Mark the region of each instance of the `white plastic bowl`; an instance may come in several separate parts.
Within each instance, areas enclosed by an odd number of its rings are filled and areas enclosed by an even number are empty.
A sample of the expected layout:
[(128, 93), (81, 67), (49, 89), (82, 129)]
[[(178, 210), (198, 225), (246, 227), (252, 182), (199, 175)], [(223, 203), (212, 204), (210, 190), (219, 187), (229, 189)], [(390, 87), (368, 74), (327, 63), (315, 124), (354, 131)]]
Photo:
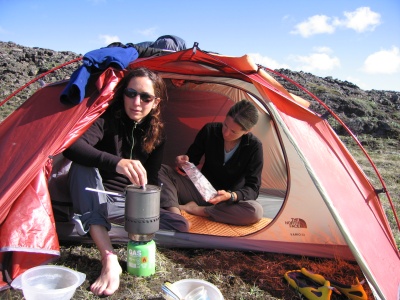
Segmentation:
[(222, 294), (218, 288), (214, 285), (209, 282), (203, 280), (197, 279), (183, 279), (172, 284), (173, 288), (178, 291), (183, 298), (185, 298), (187, 294), (188, 294), (196, 288), (203, 286), (207, 291), (207, 295), (210, 300), (223, 300), (224, 298)]
[(84, 274), (62, 266), (45, 265), (32, 268), (24, 272), (21, 277), (21, 284), (23, 293), (26, 300), (66, 300), (71, 299), (75, 292), (76, 288), (84, 282), (86, 275)]

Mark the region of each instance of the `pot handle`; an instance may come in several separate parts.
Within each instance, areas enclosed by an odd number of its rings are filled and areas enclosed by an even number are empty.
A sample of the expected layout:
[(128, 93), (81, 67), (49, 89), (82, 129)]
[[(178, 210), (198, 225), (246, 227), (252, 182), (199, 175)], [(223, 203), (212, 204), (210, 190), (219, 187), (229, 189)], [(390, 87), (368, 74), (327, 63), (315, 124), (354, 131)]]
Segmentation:
[(102, 193), (112, 195), (124, 197), (126, 195), (116, 192), (107, 191), (95, 189), (88, 187), (86, 187), (85, 190), (89, 191)]

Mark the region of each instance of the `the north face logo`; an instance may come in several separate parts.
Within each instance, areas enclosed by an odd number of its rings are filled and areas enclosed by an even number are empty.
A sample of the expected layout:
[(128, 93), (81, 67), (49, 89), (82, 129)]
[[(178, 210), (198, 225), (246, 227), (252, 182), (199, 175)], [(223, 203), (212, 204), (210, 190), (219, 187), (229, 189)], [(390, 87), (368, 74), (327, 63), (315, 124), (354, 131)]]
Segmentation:
[(306, 223), (303, 219), (297, 218), (292, 218), (291, 221), (288, 221), (284, 223), (289, 225), (289, 227), (294, 228), (307, 228), (307, 224)]

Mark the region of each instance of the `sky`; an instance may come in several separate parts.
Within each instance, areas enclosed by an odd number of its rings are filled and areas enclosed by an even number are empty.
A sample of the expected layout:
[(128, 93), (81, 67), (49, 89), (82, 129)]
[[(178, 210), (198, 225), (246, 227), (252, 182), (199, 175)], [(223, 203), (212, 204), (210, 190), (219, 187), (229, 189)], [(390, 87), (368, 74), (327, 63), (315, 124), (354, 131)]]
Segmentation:
[(322, 77), (330, 76), (335, 79), (352, 82), (364, 90), (383, 90), (400, 91), (400, 0), (394, 0), (287, 0), (283, 1), (261, 0), (204, 0), (200, 1), (162, 0), (141, 1), (125, 0), (0, 0), (0, 41), (6, 42), (10, 41), (23, 46), (44, 48), (59, 51), (70, 51), (81, 54), (104, 47), (115, 41), (125, 44), (156, 40), (160, 36), (168, 34), (178, 36), (185, 40), (187, 48), (191, 48), (195, 42), (199, 42), (199, 48), (203, 50), (231, 56), (251, 55), (255, 62), (271, 69), (285, 68), (309, 73)]

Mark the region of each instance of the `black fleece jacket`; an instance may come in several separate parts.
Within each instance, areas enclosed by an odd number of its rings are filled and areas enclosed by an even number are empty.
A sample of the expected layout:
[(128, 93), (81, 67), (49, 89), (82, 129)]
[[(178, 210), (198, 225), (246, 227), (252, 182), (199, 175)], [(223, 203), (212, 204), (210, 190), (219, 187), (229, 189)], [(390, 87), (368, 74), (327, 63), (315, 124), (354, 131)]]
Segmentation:
[[(137, 123), (130, 119), (124, 112), (118, 118), (112, 109), (108, 109), (103, 115), (99, 117), (79, 139), (67, 149), (62, 154), (70, 160), (85, 166), (98, 168), (106, 190), (115, 191), (124, 191), (127, 185), (131, 184), (127, 177), (117, 173), (116, 168), (119, 161), (123, 158), (128, 158), (140, 160), (146, 170), (149, 184), (158, 185), (158, 171), (160, 168), (163, 157), (165, 142), (165, 136), (161, 144), (148, 154), (142, 150), (142, 146), (145, 129), (149, 126), (149, 119), (145, 118), (141, 123)], [(134, 140), (134, 145), (132, 150), (132, 136)]]
[(224, 140), (222, 134), (222, 123), (208, 123), (198, 133), (193, 143), (189, 148), (186, 154), (189, 156), (189, 161), (196, 165), (199, 165), (204, 154), (204, 163), (201, 170), (203, 174), (210, 182), (216, 190), (229, 190), (234, 191), (237, 195), (239, 200), (256, 200), (259, 194), (259, 190), (261, 185), (261, 174), (263, 167), (263, 153), (262, 144), (259, 139), (251, 133), (244, 135), (241, 140), (238, 148), (230, 159), (224, 164)]

